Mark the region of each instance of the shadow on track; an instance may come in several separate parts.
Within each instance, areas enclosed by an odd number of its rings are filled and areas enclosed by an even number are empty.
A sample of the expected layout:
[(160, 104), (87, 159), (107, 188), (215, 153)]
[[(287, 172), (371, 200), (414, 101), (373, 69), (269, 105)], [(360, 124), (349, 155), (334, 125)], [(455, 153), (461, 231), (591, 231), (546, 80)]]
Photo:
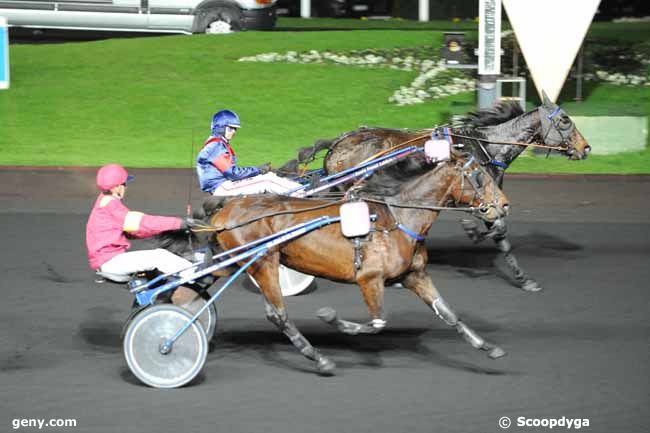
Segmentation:
[[(469, 278), (478, 278), (495, 275), (504, 280), (514, 287), (519, 287), (518, 284), (506, 269), (505, 263), (501, 255), (493, 246), (490, 241), (486, 241), (481, 244), (469, 244), (465, 241), (460, 245), (454, 241), (442, 241), (428, 247), (428, 264), (453, 267), (457, 272)], [(566, 239), (548, 233), (536, 231), (524, 236), (510, 236), (514, 246), (513, 251), (519, 258), (526, 260), (532, 258), (548, 257), (555, 259), (572, 260), (578, 257), (577, 253), (584, 250), (584, 246)]]
[(116, 353), (122, 351), (121, 333), (124, 320), (126, 320), (127, 315), (124, 311), (117, 308), (112, 308), (100, 306), (88, 309), (88, 316), (84, 321), (80, 323), (78, 334), (85, 343), (91, 346), (95, 349), (105, 353)]

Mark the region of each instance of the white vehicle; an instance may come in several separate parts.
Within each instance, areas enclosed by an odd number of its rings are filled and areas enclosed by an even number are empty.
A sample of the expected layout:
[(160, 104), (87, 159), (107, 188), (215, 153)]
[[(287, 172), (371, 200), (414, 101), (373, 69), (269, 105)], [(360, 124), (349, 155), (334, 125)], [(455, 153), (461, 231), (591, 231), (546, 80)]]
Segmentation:
[(45, 29), (173, 33), (228, 33), (234, 31), (272, 29), (276, 21), (276, 0), (0, 0), (0, 16), (6, 17), (10, 27)]

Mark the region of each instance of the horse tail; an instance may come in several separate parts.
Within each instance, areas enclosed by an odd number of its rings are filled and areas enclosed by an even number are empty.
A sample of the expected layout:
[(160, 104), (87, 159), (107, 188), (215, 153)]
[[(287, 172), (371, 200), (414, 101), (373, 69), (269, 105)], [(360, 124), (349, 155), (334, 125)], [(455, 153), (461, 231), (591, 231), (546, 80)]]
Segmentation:
[(304, 166), (314, 161), (319, 153), (325, 150), (329, 151), (334, 144), (335, 140), (319, 139), (311, 146), (304, 147), (298, 150), (297, 158), (289, 161), (284, 164), (278, 169), (276, 171), (284, 175), (295, 175), (299, 174), (299, 169), (301, 165)]
[[(207, 245), (211, 247), (216, 243), (216, 239), (209, 230), (203, 231), (198, 231), (181, 229), (164, 232), (153, 237), (153, 242), (156, 247), (165, 249), (173, 253), (194, 262), (193, 252)], [(215, 213), (219, 211), (223, 205), (225, 197), (221, 197), (209, 196), (203, 203), (201, 207), (194, 208), (192, 215), (193, 219), (203, 222), (208, 226), (210, 225), (210, 217)]]
[(205, 199), (202, 205), (201, 209), (194, 210), (196, 214), (195, 218), (199, 219), (207, 223), (209, 222), (210, 218), (220, 210), (224, 206), (225, 202), (228, 197), (222, 196), (212, 196), (212, 195)]
[(194, 247), (202, 243), (201, 241), (194, 232), (181, 229), (177, 230), (167, 231), (157, 235), (152, 238), (153, 244), (158, 248), (162, 248), (191, 261), (195, 260), (193, 256)]

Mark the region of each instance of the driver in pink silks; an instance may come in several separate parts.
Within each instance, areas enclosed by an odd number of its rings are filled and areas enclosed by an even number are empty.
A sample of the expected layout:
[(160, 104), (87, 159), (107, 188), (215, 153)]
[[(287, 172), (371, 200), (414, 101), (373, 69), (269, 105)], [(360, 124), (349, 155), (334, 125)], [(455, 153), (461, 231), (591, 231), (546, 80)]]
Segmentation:
[[(130, 243), (127, 237), (136, 238), (147, 238), (167, 231), (187, 228), (191, 221), (175, 217), (155, 216), (129, 210), (122, 201), (126, 191), (126, 185), (132, 178), (123, 167), (117, 164), (110, 164), (103, 167), (97, 172), (96, 183), (100, 193), (91, 211), (86, 227), (86, 241), (88, 260), (91, 268), (102, 273), (115, 276), (117, 281), (124, 281), (135, 272), (157, 269), (164, 273), (174, 273), (192, 266), (191, 262), (164, 249), (129, 251)], [(191, 269), (180, 273), (181, 277), (189, 276), (195, 271)]]
[(281, 194), (301, 186), (299, 183), (280, 177), (270, 172), (270, 164), (266, 164), (260, 167), (237, 167), (237, 159), (234, 151), (230, 145), (230, 141), (241, 126), (240, 120), (236, 113), (229, 110), (223, 110), (216, 113), (213, 117), (211, 125), (211, 133), (197, 157), (196, 167), (199, 183), (202, 190), (218, 196), (244, 195), (267, 192)]

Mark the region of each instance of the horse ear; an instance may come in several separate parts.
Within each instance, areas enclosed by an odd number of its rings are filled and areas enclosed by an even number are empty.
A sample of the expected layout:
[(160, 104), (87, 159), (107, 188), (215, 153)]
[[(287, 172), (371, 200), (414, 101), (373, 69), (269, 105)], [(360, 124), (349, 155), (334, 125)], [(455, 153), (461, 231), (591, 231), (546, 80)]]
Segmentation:
[(550, 100), (548, 97), (548, 96), (544, 90), (542, 90), (542, 98), (543, 96), (542, 102), (544, 106), (553, 107), (554, 105)]

